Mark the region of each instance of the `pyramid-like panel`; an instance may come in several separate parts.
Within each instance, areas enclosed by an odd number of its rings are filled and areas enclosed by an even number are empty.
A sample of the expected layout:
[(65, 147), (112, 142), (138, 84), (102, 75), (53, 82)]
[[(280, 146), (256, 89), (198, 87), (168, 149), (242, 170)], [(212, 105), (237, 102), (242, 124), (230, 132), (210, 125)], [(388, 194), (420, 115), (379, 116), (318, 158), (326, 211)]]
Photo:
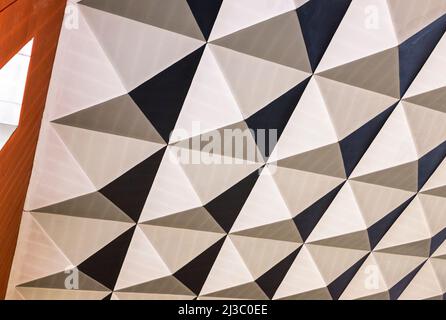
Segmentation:
[(63, 30), (48, 100), (7, 296), (28, 299), (275, 299), (279, 300), (398, 299), (443, 299), (446, 295), (446, 78), (443, 71), (446, 60), (446, 6), (443, 0), (280, 0), (84, 0), (75, 2), (79, 13), (79, 29)]

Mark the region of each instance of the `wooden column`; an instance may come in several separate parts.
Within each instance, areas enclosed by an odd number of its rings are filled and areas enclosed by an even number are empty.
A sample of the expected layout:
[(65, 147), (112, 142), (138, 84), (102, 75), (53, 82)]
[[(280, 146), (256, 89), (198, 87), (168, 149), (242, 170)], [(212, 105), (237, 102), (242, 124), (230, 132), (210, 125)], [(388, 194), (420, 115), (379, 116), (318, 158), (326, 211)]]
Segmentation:
[(9, 141), (0, 152), (0, 298), (4, 298), (18, 234), (19, 226), (32, 167), (44, 108), (54, 59), (65, 7), (66, 0), (0, 0), (0, 68), (12, 57), (29, 41), (34, 37), (34, 44), (19, 126)]

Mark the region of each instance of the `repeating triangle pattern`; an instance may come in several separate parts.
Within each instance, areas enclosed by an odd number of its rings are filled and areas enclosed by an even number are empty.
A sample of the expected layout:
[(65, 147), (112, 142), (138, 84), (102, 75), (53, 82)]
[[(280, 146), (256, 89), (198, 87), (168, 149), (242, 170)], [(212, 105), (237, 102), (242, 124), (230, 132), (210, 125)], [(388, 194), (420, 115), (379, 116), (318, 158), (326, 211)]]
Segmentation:
[[(446, 298), (446, 129), (446, 4), (444, 0), (417, 1), (413, 0), (84, 0), (71, 4), (78, 7), (81, 21), (78, 30), (63, 30), (53, 80), (63, 82), (50, 91), (36, 160), (7, 296), (28, 299), (433, 299)], [(89, 81), (71, 81), (71, 75), (88, 74)], [(41, 189), (44, 180), (53, 185)]]

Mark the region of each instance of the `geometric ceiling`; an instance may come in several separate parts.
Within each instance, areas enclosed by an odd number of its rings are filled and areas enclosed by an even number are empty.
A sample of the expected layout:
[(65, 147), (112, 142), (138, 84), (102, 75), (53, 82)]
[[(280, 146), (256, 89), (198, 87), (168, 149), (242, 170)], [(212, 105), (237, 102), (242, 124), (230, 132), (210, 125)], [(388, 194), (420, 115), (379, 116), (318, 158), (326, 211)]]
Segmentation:
[[(79, 19), (77, 29), (63, 28), (8, 291), (9, 298), (37, 299), (443, 299), (446, 293), (446, 80), (446, 2), (442, 0), (282, 0), (273, 2), (265, 0), (83, 0), (76, 4)], [(242, 150), (210, 148), (207, 142), (223, 137), (218, 146), (234, 138), (243, 141)], [(73, 267), (79, 273), (78, 289), (67, 289), (66, 280)]]

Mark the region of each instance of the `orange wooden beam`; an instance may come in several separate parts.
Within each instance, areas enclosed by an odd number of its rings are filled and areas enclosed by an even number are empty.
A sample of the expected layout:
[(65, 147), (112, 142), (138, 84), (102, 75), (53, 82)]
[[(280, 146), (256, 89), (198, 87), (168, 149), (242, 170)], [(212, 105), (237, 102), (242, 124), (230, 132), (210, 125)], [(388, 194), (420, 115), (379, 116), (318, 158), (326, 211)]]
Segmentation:
[(11, 138), (0, 152), (0, 298), (4, 298), (17, 239), (20, 221), (30, 177), (44, 108), (53, 64), (65, 7), (66, 0), (0, 0), (0, 66), (4, 65), (12, 57), (29, 41), (34, 37), (34, 44), (19, 126)]
[(14, 2), (19, 1), (17, 0), (0, 0), (0, 11), (2, 11)]

